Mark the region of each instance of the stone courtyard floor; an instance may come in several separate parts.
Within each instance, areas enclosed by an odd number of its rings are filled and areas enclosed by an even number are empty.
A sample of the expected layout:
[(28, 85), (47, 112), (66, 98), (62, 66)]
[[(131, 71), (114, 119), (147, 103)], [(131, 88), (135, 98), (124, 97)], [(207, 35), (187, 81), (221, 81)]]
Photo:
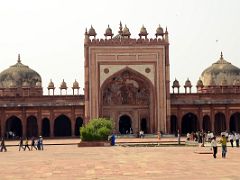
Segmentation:
[[(220, 155), (221, 148), (218, 149), (217, 159), (214, 159), (211, 154), (198, 154), (193, 152), (198, 151), (205, 150), (209, 151), (209, 147), (126, 147), (115, 146), (113, 147), (77, 147), (77, 145), (46, 145), (44, 151), (18, 151), (18, 146), (12, 146), (8, 147), (8, 152), (4, 152), (0, 153), (0, 180), (11, 179), (11, 180), (24, 179), (56, 179), (60, 180), (89, 179), (107, 179), (111, 180), (118, 179), (169, 179), (179, 179), (183, 180), (188, 179), (236, 179), (240, 179), (240, 149), (228, 147), (227, 159), (222, 159)], [(78, 143), (79, 139), (69, 139), (67, 140), (45, 140), (44, 143)], [(8, 145), (18, 143), (13, 141), (5, 143)]]

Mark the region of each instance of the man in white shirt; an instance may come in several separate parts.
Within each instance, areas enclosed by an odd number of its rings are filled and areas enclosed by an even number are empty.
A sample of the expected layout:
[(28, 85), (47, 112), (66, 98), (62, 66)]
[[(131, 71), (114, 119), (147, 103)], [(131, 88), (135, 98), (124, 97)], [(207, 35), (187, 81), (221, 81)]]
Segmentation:
[(213, 157), (216, 158), (217, 150), (217, 143), (215, 135), (212, 139), (211, 144), (211, 145), (213, 149)]

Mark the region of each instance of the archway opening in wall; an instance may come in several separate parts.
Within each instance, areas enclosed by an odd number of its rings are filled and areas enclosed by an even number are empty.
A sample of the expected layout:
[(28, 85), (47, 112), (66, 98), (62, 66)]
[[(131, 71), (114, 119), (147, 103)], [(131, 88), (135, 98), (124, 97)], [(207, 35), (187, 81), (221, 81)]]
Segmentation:
[(8, 118), (6, 122), (6, 130), (5, 135), (6, 133), (7, 138), (9, 138), (9, 133), (10, 131), (14, 133), (16, 138), (18, 137), (22, 137), (22, 124), (21, 120), (17, 117), (15, 116), (11, 116), (13, 117)]
[(195, 132), (197, 131), (198, 125), (197, 116), (195, 114), (191, 113), (187, 113), (187, 114), (183, 116), (182, 121), (182, 134), (185, 134)]
[(171, 115), (170, 126), (170, 131), (172, 134), (176, 134), (177, 132), (177, 117), (175, 115)]
[(37, 137), (38, 135), (38, 129), (37, 118), (34, 116), (29, 116), (27, 119), (27, 134), (26, 132), (27, 137)]
[(75, 136), (80, 136), (80, 127), (82, 127), (83, 123), (83, 119), (80, 117), (79, 116), (76, 120), (75, 125)]
[(147, 133), (147, 119), (145, 118), (143, 118), (141, 119), (140, 130), (144, 131), (144, 133)]
[(230, 131), (233, 132), (238, 132), (239, 134), (240, 130), (240, 114), (238, 111), (236, 114), (235, 112), (232, 116), (231, 114), (230, 121), (230, 125), (229, 123)]
[(226, 131), (226, 122), (225, 115), (223, 113), (219, 112), (220, 113), (215, 114), (215, 118), (214, 125), (215, 133), (219, 135), (222, 132)]
[(42, 129), (41, 133), (42, 131), (42, 136), (45, 137), (49, 137), (50, 135), (50, 122), (48, 118), (44, 118), (42, 121)]
[(66, 136), (71, 136), (71, 123), (70, 119), (66, 116), (65, 115), (61, 115), (57, 117), (54, 122), (54, 136), (59, 136), (57, 137)]
[(203, 118), (203, 125), (202, 123), (203, 131), (206, 132), (211, 131), (211, 124), (209, 115), (205, 115)]
[(130, 128), (132, 128), (131, 126), (132, 122), (131, 124), (131, 118), (127, 115), (122, 115), (119, 120), (119, 130), (120, 134), (128, 134), (130, 132)]

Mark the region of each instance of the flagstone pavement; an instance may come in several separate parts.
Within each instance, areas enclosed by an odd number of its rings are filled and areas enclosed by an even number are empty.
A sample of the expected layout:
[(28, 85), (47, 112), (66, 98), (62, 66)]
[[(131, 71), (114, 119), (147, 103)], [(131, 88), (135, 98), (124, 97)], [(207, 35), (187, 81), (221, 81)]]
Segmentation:
[[(222, 159), (220, 155), (222, 149), (218, 149), (217, 159), (214, 159), (211, 154), (198, 154), (193, 152), (201, 150), (209, 150), (209, 147), (122, 147), (118, 146), (110, 147), (79, 147), (72, 145), (45, 146), (44, 151), (19, 151), (17, 146), (8, 147), (8, 151), (0, 153), (0, 180), (10, 179), (8, 180), (29, 179), (55, 179), (59, 180), (98, 179), (110, 179), (108, 180), (121, 179), (127, 180), (136, 179), (183, 179), (181, 180), (190, 179), (221, 179), (225, 180), (232, 179), (236, 180), (240, 179), (240, 148), (235, 148), (228, 147), (227, 159)], [(64, 142), (74, 143), (80, 141), (77, 139), (69, 140), (62, 140)], [(50, 142), (61, 142), (61, 140), (44, 140), (45, 143)], [(17, 143), (6, 141), (7, 145)]]

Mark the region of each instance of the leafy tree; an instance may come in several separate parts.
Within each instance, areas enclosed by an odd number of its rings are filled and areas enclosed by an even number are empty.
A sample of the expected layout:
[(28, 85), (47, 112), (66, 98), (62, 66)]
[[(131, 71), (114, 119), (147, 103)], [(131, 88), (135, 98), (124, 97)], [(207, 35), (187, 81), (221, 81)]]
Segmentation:
[(80, 130), (81, 137), (82, 141), (93, 141), (108, 140), (108, 137), (111, 133), (113, 129), (113, 124), (112, 120), (111, 120), (104, 118), (96, 118), (91, 120), (90, 120), (88, 124), (87, 123), (85, 127), (81, 127)]

